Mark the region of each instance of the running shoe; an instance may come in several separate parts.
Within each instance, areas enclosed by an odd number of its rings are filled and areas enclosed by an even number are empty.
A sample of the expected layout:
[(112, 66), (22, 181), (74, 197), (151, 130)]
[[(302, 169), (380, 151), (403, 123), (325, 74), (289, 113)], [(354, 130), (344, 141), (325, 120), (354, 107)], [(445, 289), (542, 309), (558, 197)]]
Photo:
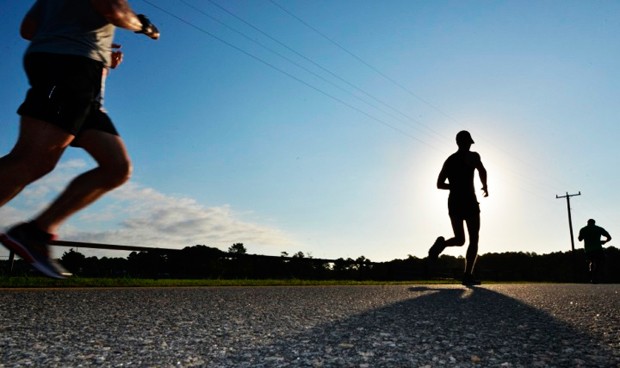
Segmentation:
[(45, 233), (36, 228), (34, 224), (30, 223), (23, 223), (11, 228), (6, 234), (0, 234), (0, 242), (10, 250), (14, 252), (40, 272), (49, 277), (63, 279), (71, 274), (61, 266), (55, 260), (51, 259), (48, 244), (52, 239), (53, 235)]
[(474, 278), (472, 274), (464, 274), (462, 281), (462, 285), (467, 286), (472, 286), (481, 285), (481, 281)]
[(63, 279), (64, 278), (65, 278), (73, 276), (73, 274), (65, 268), (57, 260), (50, 257), (49, 262), (55, 270), (57, 274), (61, 275)]
[(436, 240), (428, 252), (428, 256), (429, 260), (436, 261), (438, 258), (440, 254), (445, 248), (445, 241), (444, 237), (440, 236)]

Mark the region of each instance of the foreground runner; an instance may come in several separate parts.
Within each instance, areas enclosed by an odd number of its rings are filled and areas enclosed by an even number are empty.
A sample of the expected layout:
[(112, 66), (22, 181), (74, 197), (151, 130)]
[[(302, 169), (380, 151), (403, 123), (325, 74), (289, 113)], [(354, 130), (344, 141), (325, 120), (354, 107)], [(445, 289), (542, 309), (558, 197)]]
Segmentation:
[(69, 274), (50, 257), (49, 244), (60, 225), (76, 212), (88, 206), (107, 192), (125, 183), (131, 175), (131, 163), (122, 140), (110, 119), (100, 105), (99, 96), (105, 68), (113, 66), (112, 42), (116, 26), (143, 34), (153, 39), (159, 39), (159, 31), (145, 16), (135, 14), (125, 0), (37, 0), (22, 21), (20, 33), (23, 38), (31, 41), (24, 57), (24, 66), (31, 87), (18, 111), (21, 118), (18, 140), (11, 152), (0, 159), (0, 207), (8, 202), (28, 185), (53, 170), (68, 145), (80, 147), (89, 153), (97, 163), (97, 167), (76, 177), (52, 204), (31, 221), (16, 225), (0, 236), (0, 242), (44, 274), (51, 277), (62, 278)]

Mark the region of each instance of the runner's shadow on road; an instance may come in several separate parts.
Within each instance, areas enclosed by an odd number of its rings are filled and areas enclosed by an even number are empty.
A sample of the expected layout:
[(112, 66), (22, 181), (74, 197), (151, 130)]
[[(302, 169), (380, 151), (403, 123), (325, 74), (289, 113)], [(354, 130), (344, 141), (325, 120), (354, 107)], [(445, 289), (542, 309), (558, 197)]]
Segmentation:
[[(374, 309), (367, 310), (346, 318), (320, 324), (298, 334), (279, 339), (250, 352), (246, 349), (237, 357), (227, 357), (241, 366), (282, 367), (286, 366), (331, 367), (397, 367), (474, 366), (543, 367), (547, 366), (574, 367), (618, 367), (620, 363), (619, 355), (591, 336), (555, 318), (549, 314), (508, 296), (482, 287), (467, 288), (450, 286), (414, 287), (407, 289), (411, 297)], [(247, 360), (249, 356), (261, 358)]]

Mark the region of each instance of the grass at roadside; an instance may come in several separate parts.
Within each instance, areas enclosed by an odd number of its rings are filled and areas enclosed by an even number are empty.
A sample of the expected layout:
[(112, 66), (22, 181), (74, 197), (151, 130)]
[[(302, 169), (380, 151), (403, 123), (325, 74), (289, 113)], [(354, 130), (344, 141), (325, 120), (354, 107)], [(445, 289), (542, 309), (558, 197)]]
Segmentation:
[(259, 279), (156, 279), (130, 278), (91, 278), (73, 277), (63, 280), (58, 280), (42, 277), (14, 277), (0, 276), (0, 288), (60, 288), (83, 287), (87, 288), (94, 287), (206, 287), (229, 286), (318, 286), (341, 285), (398, 285), (421, 284), (447, 284), (456, 283), (456, 280), (410, 281), (365, 281), (343, 280), (329, 280), (269, 279), (265, 280)]

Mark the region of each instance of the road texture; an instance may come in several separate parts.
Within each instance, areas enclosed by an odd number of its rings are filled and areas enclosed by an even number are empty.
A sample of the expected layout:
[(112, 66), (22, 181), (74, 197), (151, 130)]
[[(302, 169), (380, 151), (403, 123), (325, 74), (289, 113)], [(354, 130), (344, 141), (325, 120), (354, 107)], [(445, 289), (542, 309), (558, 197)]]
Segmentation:
[(469, 288), (453, 285), (286, 287), (163, 288), (19, 290), (0, 289), (0, 367), (349, 367), (620, 367), (620, 285), (535, 284), (497, 285)]

